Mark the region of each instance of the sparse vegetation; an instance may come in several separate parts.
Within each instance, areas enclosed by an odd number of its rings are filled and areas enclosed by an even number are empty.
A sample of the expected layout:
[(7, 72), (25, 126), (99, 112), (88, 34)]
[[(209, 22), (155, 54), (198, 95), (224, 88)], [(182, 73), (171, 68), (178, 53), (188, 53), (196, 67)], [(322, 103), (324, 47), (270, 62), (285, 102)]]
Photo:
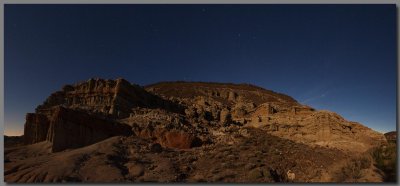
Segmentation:
[(384, 174), (383, 176), (384, 182), (396, 182), (396, 143), (391, 140), (388, 144), (372, 149), (368, 152), (360, 156), (353, 158), (346, 163), (340, 170), (335, 173), (334, 177), (334, 181), (339, 182), (359, 182), (361, 178), (365, 177), (365, 171), (371, 167), (372, 163), (374, 163), (374, 166), (382, 171)]
[(340, 182), (358, 182), (360, 178), (364, 177), (364, 170), (369, 168), (370, 167), (372, 162), (371, 157), (367, 154), (365, 154), (365, 155), (350, 159), (340, 170), (341, 171), (336, 172), (334, 179), (335, 181)]
[(375, 162), (375, 166), (381, 170), (385, 173), (384, 180), (386, 182), (396, 182), (396, 157), (397, 159), (396, 150), (396, 142), (394, 141), (389, 141), (389, 143), (388, 144), (375, 149), (372, 152), (372, 157), (374, 158)]

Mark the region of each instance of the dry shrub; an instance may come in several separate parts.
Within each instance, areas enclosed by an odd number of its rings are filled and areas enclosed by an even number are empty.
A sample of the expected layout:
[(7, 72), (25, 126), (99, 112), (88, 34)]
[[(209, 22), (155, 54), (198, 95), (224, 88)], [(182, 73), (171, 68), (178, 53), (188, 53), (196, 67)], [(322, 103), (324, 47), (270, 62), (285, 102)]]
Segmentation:
[(375, 161), (376, 165), (376, 167), (383, 171), (385, 173), (384, 180), (386, 182), (396, 182), (397, 178), (396, 173), (397, 157), (396, 153), (397, 149), (396, 143), (394, 142), (389, 142), (387, 145), (375, 148), (372, 152), (371, 154)]
[(368, 155), (364, 155), (354, 158), (350, 159), (341, 169), (340, 171), (336, 173), (334, 179), (338, 182), (357, 182), (360, 178), (364, 177), (363, 172), (364, 169), (368, 169), (371, 165), (372, 161), (370, 156)]

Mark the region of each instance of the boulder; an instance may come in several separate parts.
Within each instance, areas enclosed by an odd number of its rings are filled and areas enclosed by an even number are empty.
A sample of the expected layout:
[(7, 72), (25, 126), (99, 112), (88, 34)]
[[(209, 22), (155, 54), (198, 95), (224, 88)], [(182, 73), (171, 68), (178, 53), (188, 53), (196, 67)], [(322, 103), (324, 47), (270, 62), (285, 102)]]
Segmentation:
[(220, 115), (220, 122), (223, 124), (227, 124), (232, 122), (232, 117), (229, 110), (225, 108), (221, 110)]
[(191, 148), (195, 140), (195, 137), (187, 133), (179, 131), (170, 131), (165, 133), (165, 141), (162, 142), (165, 146), (175, 148), (183, 149), (187, 149)]
[(143, 175), (145, 170), (143, 165), (134, 163), (127, 163), (125, 166), (127, 167), (130, 175), (134, 177), (138, 177)]

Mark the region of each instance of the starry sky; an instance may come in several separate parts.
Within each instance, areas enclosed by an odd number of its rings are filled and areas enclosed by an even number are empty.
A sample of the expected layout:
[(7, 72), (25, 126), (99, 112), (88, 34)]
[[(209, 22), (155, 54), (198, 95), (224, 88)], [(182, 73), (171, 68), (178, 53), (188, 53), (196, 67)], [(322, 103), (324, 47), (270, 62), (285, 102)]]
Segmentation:
[(289, 95), (301, 103), (311, 106), (317, 109), (334, 111), (351, 121), (356, 121), (381, 132), (396, 130), (396, 85), (397, 76), (396, 9), (395, 5), (198, 5), (5, 5), (5, 135), (19, 135), (23, 133), (23, 127), (26, 113), (31, 112), (53, 92), (60, 90), (64, 84), (70, 84), (96, 77), (110, 79), (122, 77), (135, 84), (145, 85), (161, 81), (204, 81), (242, 83), (248, 83)]

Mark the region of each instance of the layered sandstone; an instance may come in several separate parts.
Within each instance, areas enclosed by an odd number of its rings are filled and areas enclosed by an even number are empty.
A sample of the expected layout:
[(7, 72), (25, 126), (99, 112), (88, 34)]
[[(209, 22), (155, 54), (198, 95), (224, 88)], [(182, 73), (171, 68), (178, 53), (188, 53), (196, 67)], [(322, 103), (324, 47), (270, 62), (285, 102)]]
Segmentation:
[(141, 107), (154, 109), (155, 108), (160, 108), (169, 110), (175, 112), (180, 112), (183, 110), (178, 105), (149, 93), (139, 86), (140, 85), (131, 84), (127, 81), (123, 79), (112, 80), (96, 79), (90, 79), (90, 80), (72, 85), (65, 85), (60, 92), (58, 91), (50, 95), (44, 103), (36, 108), (36, 113), (41, 113), (48, 114), (50, 107), (61, 105), (68, 108), (84, 110), (90, 112), (105, 115), (106, 117), (121, 118), (129, 117), (133, 108)]
[(83, 112), (64, 108), (62, 107), (56, 107), (53, 115), (50, 121), (50, 126), (48, 131), (46, 140), (52, 142), (52, 151), (55, 152), (61, 151), (65, 149), (72, 148), (77, 148), (89, 145), (103, 140), (111, 137), (120, 135), (123, 136), (127, 136), (131, 135), (131, 128), (127, 125), (108, 120), (97, 118)]
[(128, 125), (122, 124), (109, 120), (98, 118), (92, 115), (90, 115), (84, 112), (65, 108), (60, 106), (54, 106), (51, 110), (52, 115), (49, 118), (41, 114), (27, 114), (27, 119), (24, 131), (24, 136), (25, 144), (32, 144), (44, 141), (48, 141), (52, 143), (51, 148), (53, 153), (70, 148), (76, 148), (92, 144), (113, 136), (119, 135), (123, 135), (127, 136), (131, 134), (131, 129)]
[(385, 138), (382, 134), (355, 122), (348, 121), (335, 113), (327, 111), (318, 111), (306, 105), (302, 105), (292, 98), (288, 96), (254, 86), (245, 84), (232, 84), (189, 82), (167, 82), (151, 85), (146, 87), (147, 90), (166, 99), (175, 100), (187, 106), (185, 113), (188, 118), (195, 118), (190, 121), (201, 123), (212, 128), (213, 126), (222, 127), (232, 125), (252, 127), (259, 128), (271, 134), (288, 139), (297, 141), (311, 145), (316, 145), (336, 148), (347, 151), (353, 151), (362, 152), (372, 147), (386, 142)]
[(41, 114), (29, 113), (26, 116), (26, 122), (24, 126), (24, 143), (27, 144), (31, 144), (40, 142), (46, 140), (48, 130), (50, 123), (49, 119), (44, 115)]
[[(382, 142), (386, 141), (383, 135), (357, 123), (348, 121), (334, 113), (326, 111), (317, 111), (310, 107), (299, 103), (289, 96), (247, 84), (240, 84), (169, 82), (150, 85), (144, 88), (130, 83), (123, 79), (111, 80), (92, 79), (73, 85), (66, 85), (59, 91), (51, 95), (42, 105), (38, 106), (35, 114), (28, 114), (25, 129), (25, 144), (31, 144), (46, 140), (51, 141), (55, 140), (60, 149), (88, 144), (106, 138), (108, 134), (102, 134), (104, 130), (112, 131), (110, 127), (114, 125), (93, 124), (98, 122), (103, 124), (106, 119), (108, 123), (113, 121), (129, 125), (125, 130), (132, 131), (135, 135), (151, 139), (167, 147), (190, 148), (192, 143), (210, 143), (220, 137), (213, 136), (211, 131), (215, 131), (232, 125), (242, 127), (255, 127), (277, 136), (311, 145), (318, 145), (352, 151), (364, 151)], [(91, 128), (99, 134), (80, 142), (68, 140), (69, 136), (82, 135), (78, 131), (86, 131), (80, 127)], [(96, 122), (79, 122), (79, 117), (86, 118), (91, 117)], [(187, 141), (184, 145), (177, 145), (176, 139)], [(127, 134), (118, 130), (111, 134)], [(58, 106), (62, 106), (67, 109), (53, 109)], [(71, 118), (73, 124), (68, 125)], [(101, 126), (111, 126), (105, 129)], [(65, 144), (65, 148), (58, 144)], [(73, 129), (67, 129), (70, 125)], [(88, 113), (87, 117), (84, 113)]]
[[(355, 155), (360, 155), (371, 148), (386, 142), (385, 136), (359, 123), (348, 121), (334, 112), (319, 110), (301, 104), (289, 96), (247, 84), (233, 84), (190, 82), (165, 82), (142, 87), (121, 79), (113, 80), (91, 79), (74, 85), (66, 85), (62, 89), (50, 95), (44, 103), (36, 108), (36, 112), (27, 114), (24, 132), (24, 140), (25, 146), (8, 149), (6, 155), (5, 177), (8, 182), (36, 182), (87, 181), (97, 182), (112, 181), (139, 181), (180, 182), (184, 181), (233, 182), (276, 182), (287, 181), (304, 182), (337, 181), (326, 176), (340, 170), (347, 160)], [(375, 178), (365, 178), (365, 181), (377, 180)]]

